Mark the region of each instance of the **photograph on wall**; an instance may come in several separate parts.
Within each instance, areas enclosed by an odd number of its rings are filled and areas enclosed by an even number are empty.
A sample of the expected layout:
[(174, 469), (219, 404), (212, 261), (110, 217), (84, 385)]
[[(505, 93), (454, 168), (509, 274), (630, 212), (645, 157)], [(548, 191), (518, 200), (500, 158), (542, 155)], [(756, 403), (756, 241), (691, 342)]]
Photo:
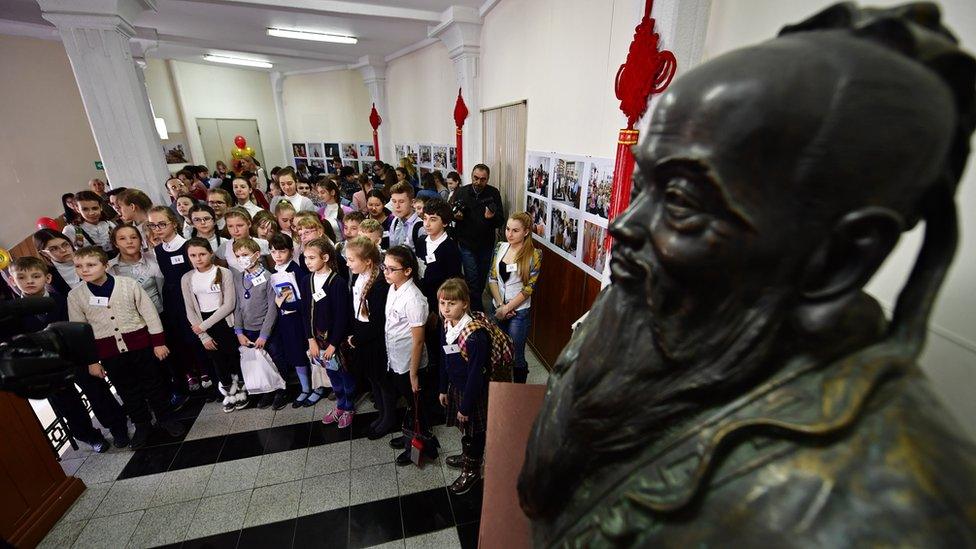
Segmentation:
[(165, 158), (167, 164), (186, 164), (190, 162), (190, 158), (188, 142), (184, 134), (180, 133), (169, 133), (167, 139), (161, 141)]
[(406, 156), (406, 146), (402, 144), (396, 144), (395, 147), (395, 156), (398, 164), (399, 160)]
[(597, 276), (601, 276), (606, 264), (607, 256), (607, 251), (605, 248), (605, 242), (607, 233), (607, 229), (586, 219), (584, 222), (582, 258), (584, 264), (593, 270)]
[(446, 146), (435, 146), (433, 149), (433, 169), (445, 169), (448, 165), (448, 151)]
[(527, 159), (526, 177), (527, 191), (536, 195), (544, 197), (548, 197), (549, 182), (551, 165), (551, 157), (535, 153), (529, 153)]
[(419, 146), (419, 165), (430, 165), (432, 161), (432, 154), (431, 145), (423, 144)]
[(414, 144), (407, 144), (406, 147), (406, 151), (405, 155), (410, 158), (415, 165), (418, 164), (419, 156), (418, 149), (418, 145)]
[(614, 171), (613, 161), (609, 159), (594, 159), (590, 165), (585, 201), (585, 212), (599, 216), (604, 219), (608, 219), (609, 215), (610, 200)]
[(300, 173), (308, 173), (308, 160), (304, 158), (295, 158), (295, 163), (296, 171)]
[(555, 164), (553, 172), (553, 180), (552, 199), (556, 202), (562, 203), (578, 209), (580, 206), (580, 198), (582, 190), (582, 171), (584, 166), (584, 162), (579, 160), (572, 160), (558, 156), (555, 160)]
[(308, 158), (321, 158), (324, 156), (323, 151), (323, 143), (308, 143)]
[(549, 238), (551, 243), (574, 258), (577, 256), (577, 251), (579, 240), (580, 221), (579, 212), (553, 203), (551, 215), (550, 234)]
[(449, 148), (449, 165), (452, 170), (457, 170), (457, 148), (453, 146)]
[(307, 157), (307, 148), (305, 143), (292, 143), (293, 153), (293, 157)]
[(341, 156), (344, 159), (358, 159), (358, 145), (353, 143), (347, 143), (345, 144), (340, 144)]
[(527, 212), (532, 218), (533, 222), (532, 227), (532, 232), (543, 239), (547, 237), (549, 213), (549, 205), (548, 200), (530, 195), (528, 195), (526, 200)]
[(335, 157), (329, 157), (327, 165), (328, 173), (333, 174), (338, 174), (342, 167), (343, 163), (341, 159), (337, 156)]
[(365, 159), (375, 159), (375, 149), (373, 144), (364, 144), (359, 144), (359, 157)]
[(323, 143), (323, 157), (328, 158), (337, 158), (341, 156), (339, 145), (338, 143)]
[(318, 159), (311, 159), (309, 163), (310, 167), (315, 169), (309, 171), (313, 171), (317, 170), (317, 173), (325, 173), (326, 169), (325, 161), (320, 158)]

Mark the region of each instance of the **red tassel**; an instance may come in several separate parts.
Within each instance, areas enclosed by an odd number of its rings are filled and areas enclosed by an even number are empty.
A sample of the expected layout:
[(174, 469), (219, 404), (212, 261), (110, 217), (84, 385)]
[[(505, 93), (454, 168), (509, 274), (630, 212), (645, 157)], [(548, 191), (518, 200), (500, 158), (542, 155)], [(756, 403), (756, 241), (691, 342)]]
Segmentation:
[(463, 174), (463, 128), (464, 122), (469, 113), (462, 96), (462, 91), (460, 87), (454, 111), (454, 118), (456, 125), (456, 147), (457, 151), (456, 158), (456, 170), (459, 174)]
[(382, 123), (382, 119), (379, 114), (374, 103), (373, 102), (369, 120), (370, 124), (373, 129), (373, 139), (375, 159), (380, 161), (380, 149), (378, 139), (378, 128)]

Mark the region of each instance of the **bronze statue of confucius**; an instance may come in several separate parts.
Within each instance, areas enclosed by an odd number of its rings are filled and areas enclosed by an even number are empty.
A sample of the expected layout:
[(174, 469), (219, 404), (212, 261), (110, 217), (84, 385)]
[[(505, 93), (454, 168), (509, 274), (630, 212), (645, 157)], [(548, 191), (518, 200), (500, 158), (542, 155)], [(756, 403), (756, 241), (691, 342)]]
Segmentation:
[[(754, 47), (731, 52), (689, 71), (662, 96), (645, 139), (637, 148), (632, 206), (613, 222), (612, 284), (603, 292), (558, 361), (530, 438), (517, 490), (537, 547), (875, 547), (970, 547), (976, 545), (976, 448), (942, 408), (917, 365), (933, 304), (958, 242), (955, 191), (967, 160), (976, 114), (976, 63), (942, 24), (936, 6), (920, 3), (880, 11), (840, 3)], [(890, 319), (863, 289), (906, 230), (925, 222), (924, 244)]]

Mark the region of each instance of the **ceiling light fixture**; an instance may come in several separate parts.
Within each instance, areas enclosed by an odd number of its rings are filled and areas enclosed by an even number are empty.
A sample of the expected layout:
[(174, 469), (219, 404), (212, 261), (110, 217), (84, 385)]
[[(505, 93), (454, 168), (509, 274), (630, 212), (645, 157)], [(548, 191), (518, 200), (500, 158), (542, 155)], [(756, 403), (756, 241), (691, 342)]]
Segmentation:
[(357, 44), (358, 40), (356, 37), (324, 33), (312, 31), (293, 29), (273, 28), (267, 28), (267, 34), (270, 36), (285, 38), (306, 40), (344, 44)]
[(267, 61), (262, 60), (250, 59), (219, 55), (212, 54), (204, 55), (204, 60), (212, 62), (260, 68), (272, 68), (273, 64)]

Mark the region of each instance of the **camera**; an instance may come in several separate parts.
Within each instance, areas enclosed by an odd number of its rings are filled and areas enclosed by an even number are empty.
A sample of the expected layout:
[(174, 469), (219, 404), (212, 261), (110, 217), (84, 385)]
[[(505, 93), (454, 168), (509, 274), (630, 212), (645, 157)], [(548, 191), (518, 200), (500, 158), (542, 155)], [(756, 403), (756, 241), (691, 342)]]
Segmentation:
[[(99, 361), (90, 324), (74, 322), (55, 322), (39, 332), (15, 336), (9, 342), (0, 344), (0, 390), (10, 392), (25, 398), (38, 399), (44, 398), (73, 382), (76, 368)], [(56, 303), (50, 298), (34, 297), (0, 302), (0, 324), (6, 333), (14, 331), (21, 316), (53, 311)]]

